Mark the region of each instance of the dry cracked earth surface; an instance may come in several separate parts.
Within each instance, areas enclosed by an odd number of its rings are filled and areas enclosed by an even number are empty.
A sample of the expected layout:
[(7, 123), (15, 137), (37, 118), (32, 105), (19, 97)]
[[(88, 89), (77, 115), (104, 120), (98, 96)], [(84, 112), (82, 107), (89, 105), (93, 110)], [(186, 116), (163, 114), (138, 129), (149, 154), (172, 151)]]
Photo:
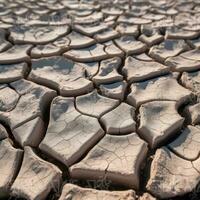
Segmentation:
[(0, 0), (0, 200), (7, 200), (160, 200), (164, 199), (173, 200), (200, 200), (200, 0), (194, 0), (39, 0)]

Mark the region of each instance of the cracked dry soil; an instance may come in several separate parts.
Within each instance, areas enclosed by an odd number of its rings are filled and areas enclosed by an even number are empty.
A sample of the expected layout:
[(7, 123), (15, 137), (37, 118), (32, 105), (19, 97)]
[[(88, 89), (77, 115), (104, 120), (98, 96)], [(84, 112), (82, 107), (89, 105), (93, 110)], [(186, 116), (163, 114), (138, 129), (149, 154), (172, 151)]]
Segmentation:
[(200, 0), (76, 0), (31, 0), (0, 0), (0, 199), (5, 200), (161, 200), (200, 200), (200, 69)]

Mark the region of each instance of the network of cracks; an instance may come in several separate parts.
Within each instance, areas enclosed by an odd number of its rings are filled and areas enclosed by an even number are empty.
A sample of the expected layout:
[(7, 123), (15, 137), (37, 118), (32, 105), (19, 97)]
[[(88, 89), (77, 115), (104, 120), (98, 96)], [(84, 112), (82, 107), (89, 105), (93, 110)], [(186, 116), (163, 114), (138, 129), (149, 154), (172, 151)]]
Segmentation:
[(102, 0), (63, 0), (36, 1), (21, 0), (9, 1), (0, 0), (0, 7), (0, 193), (0, 199), (55, 200), (156, 200), (166, 199), (177, 200), (190, 199), (199, 200), (200, 166), (200, 0), (118, 0), (114, 1)]

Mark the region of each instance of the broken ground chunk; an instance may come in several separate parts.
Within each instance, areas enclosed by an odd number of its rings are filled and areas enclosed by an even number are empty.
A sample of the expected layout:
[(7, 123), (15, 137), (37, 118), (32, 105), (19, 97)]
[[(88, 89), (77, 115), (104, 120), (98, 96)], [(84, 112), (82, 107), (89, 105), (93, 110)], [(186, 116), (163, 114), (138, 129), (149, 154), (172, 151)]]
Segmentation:
[(197, 95), (198, 99), (200, 96), (200, 85), (199, 87), (200, 81), (200, 73), (198, 70), (197, 72), (187, 73), (188, 72), (183, 72), (183, 73), (181, 77), (181, 81), (184, 86), (189, 89), (193, 91), (192, 92), (196, 95)]
[[(9, 125), (14, 137), (18, 143), (22, 146), (27, 145), (33, 146), (37, 146), (41, 140), (43, 136), (44, 132), (44, 122), (43, 124), (44, 114), (54, 96), (56, 96), (56, 92), (43, 86), (38, 85), (23, 79), (13, 82), (10, 84), (12, 88), (6, 86), (1, 89), (0, 97), (1, 101), (0, 106), (0, 119), (7, 125)], [(5, 90), (5, 92), (2, 91)]]
[(57, 159), (64, 164), (69, 167), (76, 162), (91, 148), (95, 145), (97, 141), (103, 137), (104, 132), (96, 118), (89, 117), (82, 114), (77, 111), (74, 106), (74, 98), (56, 97), (53, 101), (51, 106), (50, 115), (50, 122), (45, 136), (39, 147), (43, 151)]
[(70, 168), (70, 174), (73, 178), (80, 179), (85, 179), (94, 180), (101, 179), (105, 180), (105, 179), (109, 180), (113, 184), (123, 185), (131, 188), (138, 189), (139, 187), (139, 176), (142, 162), (146, 156), (147, 151), (147, 147), (146, 143), (142, 140), (134, 133), (124, 136), (116, 136), (106, 135), (87, 155), (84, 159)]
[[(176, 196), (180, 196), (190, 192), (196, 187), (200, 180), (200, 175), (199, 173), (194, 167), (196, 161), (192, 163), (192, 162), (183, 159), (177, 156), (165, 147), (162, 148), (157, 150), (155, 156), (151, 165), (150, 178), (147, 184), (147, 188), (151, 193), (157, 197), (162, 198), (171, 198)], [(198, 163), (196, 163), (197, 168), (199, 171), (199, 160), (198, 158)]]
[(187, 160), (194, 160), (198, 158), (200, 154), (200, 127), (198, 126), (190, 126), (190, 125), (184, 129), (183, 130), (178, 138), (177, 138), (169, 144), (169, 146), (173, 151), (174, 152), (181, 157)]
[(153, 102), (146, 103), (141, 106), (139, 110), (140, 116), (140, 125), (138, 129), (139, 134), (147, 141), (151, 147), (151, 148), (155, 148), (159, 146), (168, 139), (173, 136), (176, 132), (177, 131), (181, 129), (184, 121), (184, 119), (178, 114), (175, 101), (151, 101)]
[(55, 40), (59, 37), (69, 32), (69, 26), (65, 25), (59, 26), (53, 26), (33, 25), (31, 26), (23, 26), (19, 27), (15, 26), (14, 27), (10, 29), (10, 39), (15, 42), (13, 43), (20, 44), (25, 44), (29, 43), (34, 44), (44, 44)]
[(104, 50), (104, 45), (100, 44), (96, 44), (91, 46), (90, 46), (86, 48), (80, 49), (73, 49), (66, 52), (63, 55), (75, 61), (82, 62), (91, 62), (98, 61), (104, 59), (109, 58), (109, 56)]
[(10, 42), (6, 40), (6, 36), (7, 32), (3, 29), (0, 29), (0, 52), (2, 52), (6, 50), (12, 46)]
[(28, 53), (28, 52), (32, 47), (32, 45), (15, 45), (13, 46), (7, 50), (1, 53), (0, 54), (0, 64), (10, 64), (19, 62), (30, 61), (30, 58), (27, 53)]
[(0, 90), (0, 112), (8, 112), (14, 109), (16, 106), (20, 97), (18, 93), (14, 90), (9, 87), (8, 88), (8, 84), (7, 86), (1, 89)]
[(82, 188), (78, 186), (70, 184), (67, 184), (63, 186), (62, 193), (59, 199), (60, 200), (66, 200), (66, 198), (70, 198), (74, 200), (79, 200), (77, 199), (86, 200), (101, 200), (105, 199), (112, 200), (136, 200), (136, 196), (134, 191), (133, 190), (119, 191), (112, 191), (97, 190), (89, 188)]
[(112, 83), (114, 82), (123, 80), (123, 76), (118, 73), (118, 71), (117, 71), (121, 64), (121, 59), (118, 57), (113, 57), (115, 58), (108, 59), (101, 61), (100, 66), (98, 73), (94, 76), (92, 80), (96, 83), (94, 84), (100, 85), (98, 84)]
[(141, 41), (137, 41), (133, 36), (124, 36), (120, 37), (121, 38), (115, 40), (116, 44), (128, 55), (135, 54), (139, 54), (145, 52), (147, 48), (146, 44), (142, 43)]
[(184, 110), (183, 109), (183, 113), (184, 115), (187, 120), (187, 122), (192, 124), (195, 125), (200, 123), (200, 103), (196, 103), (198, 104), (190, 105), (186, 106)]
[(200, 60), (194, 60), (187, 58), (183, 57), (181, 53), (180, 55), (166, 59), (165, 64), (170, 67), (173, 69), (171, 70), (181, 71), (179, 72), (188, 71), (192, 71), (200, 69)]
[(24, 156), (21, 168), (11, 188), (11, 195), (15, 197), (18, 197), (25, 198), (30, 200), (45, 199), (51, 190), (51, 189), (55, 189), (60, 186), (61, 180), (61, 176), (62, 174), (59, 168), (58, 168), (52, 164), (45, 161), (38, 157), (30, 147), (25, 147), (24, 150)]
[(8, 136), (8, 134), (6, 130), (3, 125), (0, 124), (0, 141), (7, 138)]
[(135, 115), (135, 108), (125, 103), (121, 103), (118, 107), (112, 110), (106, 114), (101, 117), (100, 120), (103, 123), (106, 128), (106, 132), (109, 134), (119, 135), (126, 134), (130, 133), (135, 131), (136, 126), (136, 122), (134, 121)]
[(23, 62), (24, 63), (14, 64), (0, 65), (0, 83), (7, 83), (11, 82), (24, 78), (28, 71), (28, 66), (27, 64)]
[(61, 56), (54, 56), (52, 57), (46, 58), (36, 59), (32, 61), (32, 70), (28, 78), (33, 81), (59, 91), (61, 95), (66, 96), (76, 96), (84, 94), (92, 90), (93, 89), (93, 85), (91, 81), (89, 81), (86, 77), (86, 72), (87, 68), (85, 68), (86, 65), (78, 63), (75, 63)]
[(0, 164), (1, 168), (0, 173), (1, 178), (0, 179), (0, 198), (4, 196), (4, 195), (8, 195), (9, 193), (10, 188), (18, 171), (19, 170), (23, 155), (23, 151), (19, 149), (15, 149), (10, 143), (9, 139), (5, 139), (5, 140), (0, 141)]
[(154, 77), (164, 75), (170, 72), (170, 71), (169, 67), (166, 66), (154, 61), (141, 61), (130, 56), (126, 58), (124, 67), (122, 68), (122, 72), (124, 73), (130, 83), (131, 82), (142, 81), (147, 79), (154, 78)]
[(102, 94), (103, 95), (110, 98), (118, 99), (122, 101), (124, 99), (127, 86), (127, 85), (126, 81), (119, 81), (121, 82), (117, 82), (108, 84), (101, 84), (99, 87)]
[(67, 35), (67, 39), (68, 37), (70, 41), (69, 47), (73, 49), (74, 49), (77, 48), (75, 49), (84, 48), (92, 45), (96, 42), (95, 41), (94, 39), (84, 35), (85, 34), (81, 34), (74, 31), (71, 32), (71, 33)]
[(119, 100), (111, 99), (98, 94), (97, 90), (94, 90), (94, 91), (85, 95), (79, 96), (76, 99), (76, 108), (82, 113), (91, 116), (99, 118), (100, 117), (104, 114), (108, 112), (114, 108), (119, 104)]
[(162, 76), (164, 77), (160, 77), (141, 82), (131, 84), (131, 92), (128, 96), (128, 102), (134, 106), (138, 106), (146, 102), (152, 101), (155, 100), (165, 100), (176, 101), (178, 105), (188, 101), (191, 98), (192, 92), (178, 84), (177, 80), (172, 76)]
[(184, 40), (165, 40), (164, 42), (158, 45), (154, 46), (150, 49), (149, 55), (157, 61), (162, 62), (164, 62), (167, 58), (175, 56), (184, 51), (189, 49), (189, 47), (185, 42)]

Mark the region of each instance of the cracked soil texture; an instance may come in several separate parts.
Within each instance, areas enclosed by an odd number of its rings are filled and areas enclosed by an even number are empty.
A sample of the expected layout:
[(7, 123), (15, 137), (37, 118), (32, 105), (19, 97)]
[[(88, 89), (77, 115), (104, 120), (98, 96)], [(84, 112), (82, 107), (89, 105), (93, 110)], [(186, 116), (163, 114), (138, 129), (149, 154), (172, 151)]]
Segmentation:
[(200, 0), (47, 0), (13, 0), (0, 0), (0, 200), (161, 200), (200, 200), (200, 55)]

